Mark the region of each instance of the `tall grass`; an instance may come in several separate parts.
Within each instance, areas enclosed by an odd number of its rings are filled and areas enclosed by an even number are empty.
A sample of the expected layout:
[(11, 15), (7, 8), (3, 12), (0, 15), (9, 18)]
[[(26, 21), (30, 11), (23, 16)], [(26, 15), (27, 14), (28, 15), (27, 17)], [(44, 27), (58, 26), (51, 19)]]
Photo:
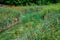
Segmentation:
[[(20, 23), (14, 26), (12, 26), (12, 28), (5, 31), (1, 33), (0, 33), (0, 40), (59, 40), (60, 39), (60, 6), (59, 5), (50, 5), (51, 6), (47, 5), (48, 6), (40, 7), (40, 8), (38, 7), (38, 9), (40, 9), (38, 12), (37, 11), (35, 12), (32, 11), (31, 13), (30, 10), (28, 8), (25, 9), (28, 10), (26, 13), (20, 13), (20, 20), (21, 20), (21, 23)], [(33, 9), (36, 10), (36, 8)], [(20, 12), (20, 9), (19, 12)], [(41, 9), (40, 8), (41, 8)], [(28, 12), (29, 11), (29, 12)]]
[[(14, 20), (16, 19), (13, 18), (17, 18), (21, 15), (20, 14), (18, 11), (12, 10), (8, 8), (0, 8), (0, 28), (5, 28), (8, 26), (12, 24), (14, 24)], [(1, 30), (2, 29), (0, 29), (0, 30)]]

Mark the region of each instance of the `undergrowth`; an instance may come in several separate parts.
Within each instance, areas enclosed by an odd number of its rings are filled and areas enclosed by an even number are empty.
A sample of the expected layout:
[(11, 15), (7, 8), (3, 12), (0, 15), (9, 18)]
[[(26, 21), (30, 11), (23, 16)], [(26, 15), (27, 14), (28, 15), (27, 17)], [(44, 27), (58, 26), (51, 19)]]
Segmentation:
[[(51, 6), (47, 5), (47, 6), (42, 7), (44, 6), (41, 7), (39, 6), (33, 9), (33, 6), (31, 9), (34, 11), (29, 10), (30, 8), (25, 7), (25, 9), (23, 8), (20, 9), (22, 10), (19, 10), (20, 13), (20, 20), (21, 22), (19, 24), (12, 26), (13, 27), (9, 29), (0, 33), (0, 40), (59, 40), (60, 38), (60, 6), (58, 5), (49, 5)], [(20, 12), (20, 11), (23, 10), (23, 14), (22, 12)], [(24, 12), (26, 9), (28, 11)], [(36, 11), (37, 9), (38, 7), (38, 11)], [(16, 10), (18, 10), (17, 8)]]

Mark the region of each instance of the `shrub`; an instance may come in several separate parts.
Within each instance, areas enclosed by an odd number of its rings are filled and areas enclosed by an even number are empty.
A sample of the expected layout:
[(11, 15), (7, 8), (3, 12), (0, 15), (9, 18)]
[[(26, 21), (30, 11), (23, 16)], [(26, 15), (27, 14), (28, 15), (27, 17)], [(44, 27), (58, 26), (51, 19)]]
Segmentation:
[(27, 4), (29, 5), (34, 4), (41, 5), (44, 4), (42, 5), (47, 4), (60, 2), (59, 0), (12, 0), (14, 1), (10, 0), (0, 0), (1, 5), (2, 4), (13, 5), (27, 5)]

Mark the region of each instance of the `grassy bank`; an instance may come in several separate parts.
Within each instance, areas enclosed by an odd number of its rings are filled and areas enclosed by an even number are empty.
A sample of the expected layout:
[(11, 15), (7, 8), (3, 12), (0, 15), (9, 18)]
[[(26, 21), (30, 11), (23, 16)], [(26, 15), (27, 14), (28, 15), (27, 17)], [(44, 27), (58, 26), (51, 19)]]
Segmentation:
[[(59, 40), (60, 38), (60, 5), (58, 4), (56, 5), (52, 5), (42, 6), (28, 7), (15, 7), (17, 8), (14, 7), (10, 8), (10, 7), (8, 8), (12, 10), (15, 9), (13, 10), (18, 10), (20, 13), (20, 20), (21, 22), (19, 24), (12, 26), (13, 27), (0, 33), (0, 40)], [(14, 9), (12, 9), (12, 8), (13, 8)]]

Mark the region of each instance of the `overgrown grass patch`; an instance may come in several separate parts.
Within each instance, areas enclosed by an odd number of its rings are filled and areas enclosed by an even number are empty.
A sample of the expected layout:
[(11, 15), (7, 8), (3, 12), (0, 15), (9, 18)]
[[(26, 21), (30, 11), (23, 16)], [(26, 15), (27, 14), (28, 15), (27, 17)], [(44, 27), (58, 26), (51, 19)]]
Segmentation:
[[(60, 39), (60, 6), (59, 5), (50, 5), (50, 6), (49, 5), (42, 7), (38, 6), (38, 9), (40, 9), (38, 12), (37, 11), (35, 12), (34, 11), (29, 12), (27, 11), (27, 13), (24, 13), (22, 14), (22, 13), (20, 13), (20, 20), (21, 20), (21, 23), (17, 24), (18, 25), (12, 26), (13, 27), (1, 33), (0, 33), (0, 40), (59, 40)], [(29, 9), (26, 8), (26, 10), (29, 10), (30, 11)], [(20, 12), (20, 9), (19, 12)], [(34, 8), (36, 10), (36, 9)], [(40, 8), (39, 7), (40, 7)], [(40, 8), (41, 8), (41, 9)], [(18, 9), (17, 9), (18, 10)]]
[(12, 24), (14, 24), (14, 20), (16, 19), (13, 18), (17, 18), (21, 15), (20, 14), (17, 10), (12, 10), (8, 8), (0, 8), (0, 28), (4, 28)]

